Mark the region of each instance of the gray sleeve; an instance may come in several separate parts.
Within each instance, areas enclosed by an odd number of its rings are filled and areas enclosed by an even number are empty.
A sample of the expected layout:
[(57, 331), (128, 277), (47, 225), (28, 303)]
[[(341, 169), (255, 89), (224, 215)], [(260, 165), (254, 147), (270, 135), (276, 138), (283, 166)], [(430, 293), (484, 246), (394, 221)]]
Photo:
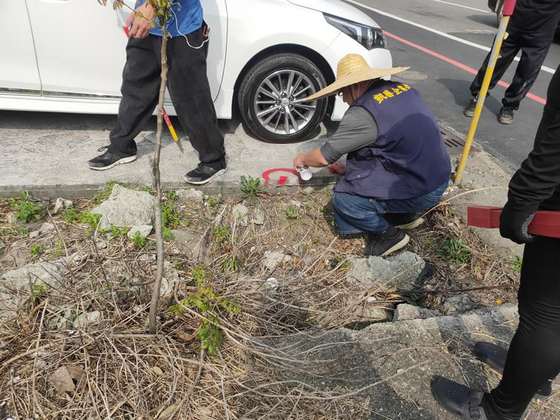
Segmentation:
[(378, 134), (378, 127), (376, 122), (372, 115), (362, 107), (353, 107), (348, 110), (344, 116), (337, 130), (331, 135), (325, 137), (326, 141), (320, 149), (322, 154), (329, 163), (333, 163), (340, 159), (343, 155), (360, 149), (376, 142)]

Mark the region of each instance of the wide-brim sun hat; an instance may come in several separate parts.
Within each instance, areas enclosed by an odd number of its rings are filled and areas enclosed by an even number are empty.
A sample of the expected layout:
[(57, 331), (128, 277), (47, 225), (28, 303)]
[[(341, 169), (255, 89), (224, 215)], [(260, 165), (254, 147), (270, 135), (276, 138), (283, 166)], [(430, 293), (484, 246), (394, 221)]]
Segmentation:
[(313, 101), (326, 96), (334, 95), (344, 88), (361, 82), (388, 77), (406, 71), (410, 67), (378, 68), (373, 68), (369, 66), (364, 57), (358, 54), (348, 54), (339, 61), (337, 69), (337, 76), (336, 81), (318, 92), (306, 98), (305, 101)]

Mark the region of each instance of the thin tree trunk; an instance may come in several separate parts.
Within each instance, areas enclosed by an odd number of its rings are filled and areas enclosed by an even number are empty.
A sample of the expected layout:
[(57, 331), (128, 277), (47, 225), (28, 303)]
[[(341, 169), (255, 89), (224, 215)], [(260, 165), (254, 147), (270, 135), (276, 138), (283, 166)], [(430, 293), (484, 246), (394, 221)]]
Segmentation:
[(153, 287), (149, 318), (149, 332), (154, 335), (157, 330), (157, 315), (160, 296), (160, 291), (163, 275), (165, 254), (164, 253), (164, 248), (161, 203), (162, 199), (161, 181), (160, 174), (160, 159), (162, 144), (163, 118), (163, 108), (168, 72), (167, 51), (168, 35), (166, 25), (163, 25), (162, 43), (161, 52), (161, 81), (157, 114), (156, 147), (153, 160), (153, 183), (156, 194), (155, 215), (155, 226), (157, 254), (157, 267), (156, 278)]

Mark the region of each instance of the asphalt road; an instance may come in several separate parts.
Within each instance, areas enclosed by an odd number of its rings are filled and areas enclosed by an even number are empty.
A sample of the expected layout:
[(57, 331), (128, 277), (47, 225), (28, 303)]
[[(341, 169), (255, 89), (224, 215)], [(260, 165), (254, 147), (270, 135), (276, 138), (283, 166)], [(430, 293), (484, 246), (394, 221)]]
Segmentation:
[[(482, 47), (491, 47), (496, 29), (496, 15), (487, 10), (487, 0), (346, 0), (351, 3), (364, 5), (363, 9), (387, 32), (389, 44), (395, 65), (404, 65), (412, 67), (413, 72), (406, 76), (423, 95), (441, 121), (462, 133), (467, 133), (470, 120), (463, 116), (462, 111), (470, 97), (469, 86), (474, 77), (467, 68), (478, 70), (487, 52)], [(505, 89), (497, 86), (488, 98), (476, 140), (488, 151), (513, 169), (519, 165), (530, 151), (543, 109), (542, 99), (546, 97), (546, 91), (554, 71), (560, 62), (560, 45), (553, 44), (544, 65), (548, 69), (542, 70), (532, 91), (534, 99), (525, 98), (512, 126), (499, 125), (496, 118)], [(515, 62), (503, 78), (506, 82), (511, 81), (516, 67)]]

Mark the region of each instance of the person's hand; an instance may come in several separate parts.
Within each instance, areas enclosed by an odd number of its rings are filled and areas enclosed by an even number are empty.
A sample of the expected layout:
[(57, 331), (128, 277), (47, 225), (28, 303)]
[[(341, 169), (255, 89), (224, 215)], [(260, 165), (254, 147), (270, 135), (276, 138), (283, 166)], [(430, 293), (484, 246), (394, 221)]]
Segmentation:
[(500, 225), (500, 232), (503, 237), (511, 240), (519, 244), (526, 244), (534, 241), (535, 237), (528, 232), (528, 228), (535, 215), (533, 211), (522, 210), (516, 209), (508, 202), (502, 211)]
[(294, 158), (293, 165), (295, 169), (299, 169), (304, 167), (307, 166), (305, 160), (305, 155), (304, 153), (300, 153)]
[(129, 29), (129, 37), (133, 38), (142, 39), (148, 36), (149, 32), (152, 28), (152, 23), (155, 16), (155, 11), (153, 7), (147, 2), (135, 10), (137, 11), (131, 14), (126, 21), (126, 25)]

